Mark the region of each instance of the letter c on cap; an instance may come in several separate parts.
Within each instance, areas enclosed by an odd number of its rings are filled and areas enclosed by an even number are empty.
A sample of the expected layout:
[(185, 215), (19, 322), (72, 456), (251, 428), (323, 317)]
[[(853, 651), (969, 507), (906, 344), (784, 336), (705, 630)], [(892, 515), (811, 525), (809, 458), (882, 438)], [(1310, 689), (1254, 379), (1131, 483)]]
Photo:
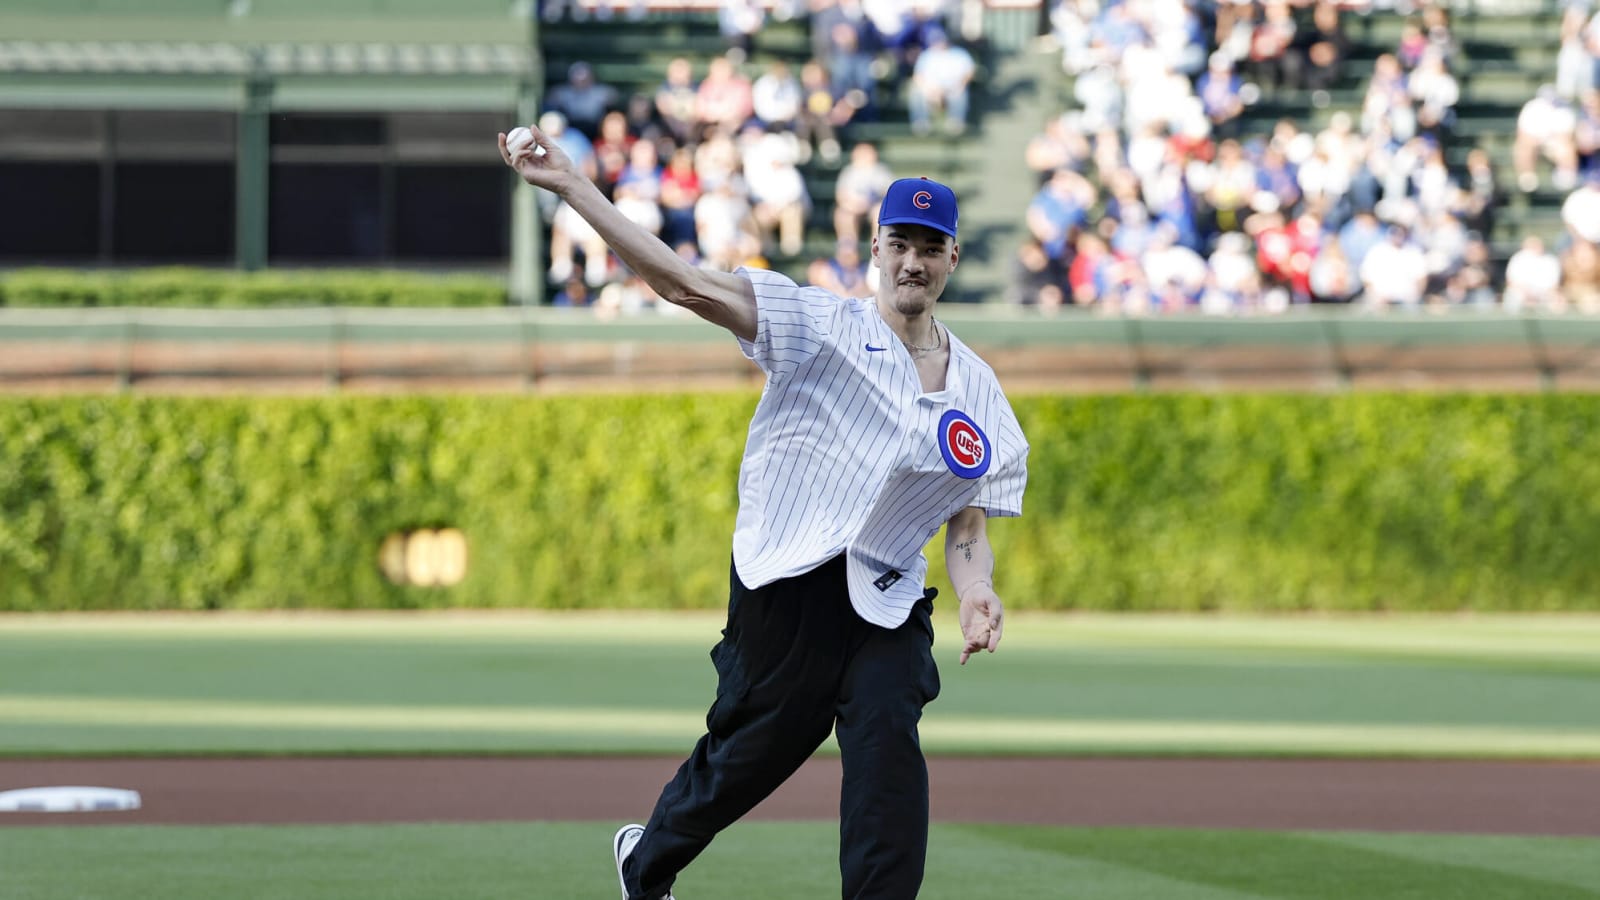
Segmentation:
[(920, 209), (929, 209), (931, 206), (932, 196), (930, 192), (924, 191), (918, 191), (913, 196), (911, 201), (914, 206)]

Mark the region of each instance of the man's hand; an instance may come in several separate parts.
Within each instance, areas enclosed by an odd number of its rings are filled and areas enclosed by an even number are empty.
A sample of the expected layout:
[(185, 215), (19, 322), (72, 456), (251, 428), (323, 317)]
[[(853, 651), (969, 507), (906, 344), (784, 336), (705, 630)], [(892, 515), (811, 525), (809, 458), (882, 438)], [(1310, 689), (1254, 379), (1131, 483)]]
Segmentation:
[(970, 655), (985, 649), (992, 653), (997, 647), (1002, 635), (1003, 625), (1003, 606), (992, 586), (985, 582), (980, 582), (967, 588), (961, 596), (959, 606), (959, 622), (963, 634), (964, 644), (959, 663), (965, 665)]
[(503, 160), (527, 182), (561, 196), (567, 187), (583, 177), (571, 160), (549, 137), (536, 127), (528, 126), (534, 137), (534, 142), (513, 153), (508, 147), (506, 133), (498, 134), (498, 144)]

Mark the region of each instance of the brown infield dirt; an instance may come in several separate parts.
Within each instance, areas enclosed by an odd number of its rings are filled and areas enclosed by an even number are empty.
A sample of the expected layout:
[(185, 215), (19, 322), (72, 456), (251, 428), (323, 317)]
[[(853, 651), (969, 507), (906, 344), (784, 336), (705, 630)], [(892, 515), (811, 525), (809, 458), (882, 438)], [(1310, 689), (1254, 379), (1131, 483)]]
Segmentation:
[[(935, 822), (989, 822), (1057, 825), (1356, 830), (1600, 836), (1600, 762), (1243, 759), (937, 758), (930, 760), (932, 815)], [(57, 785), (88, 785), (137, 789), (144, 802), (140, 810), (96, 813), (3, 813), (0, 826), (55, 824), (171, 824), (334, 823), (597, 820), (620, 823), (644, 818), (664, 783), (675, 773), (678, 758), (337, 757), (333, 758), (0, 759), (0, 789)], [(836, 820), (841, 769), (837, 757), (814, 758), (747, 818), (765, 820)]]

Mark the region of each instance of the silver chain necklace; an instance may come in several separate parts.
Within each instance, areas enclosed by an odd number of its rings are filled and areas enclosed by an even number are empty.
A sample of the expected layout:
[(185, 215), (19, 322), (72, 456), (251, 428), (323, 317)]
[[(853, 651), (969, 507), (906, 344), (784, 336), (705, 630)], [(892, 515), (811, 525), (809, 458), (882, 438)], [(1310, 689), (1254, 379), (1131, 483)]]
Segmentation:
[(911, 352), (915, 354), (924, 354), (933, 352), (939, 350), (942, 346), (942, 340), (939, 325), (935, 318), (930, 317), (933, 327), (935, 339), (935, 344), (931, 347), (924, 347), (918, 346), (902, 338), (903, 345)]

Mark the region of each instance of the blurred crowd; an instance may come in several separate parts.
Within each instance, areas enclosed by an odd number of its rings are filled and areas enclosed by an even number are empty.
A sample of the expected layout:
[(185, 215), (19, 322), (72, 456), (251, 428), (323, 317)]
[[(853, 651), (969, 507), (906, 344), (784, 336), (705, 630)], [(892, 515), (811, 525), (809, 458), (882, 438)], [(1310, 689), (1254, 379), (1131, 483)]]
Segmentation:
[[(1366, 8), (1333, 0), (1121, 0), (1059, 0), (1050, 8), (1050, 41), (1073, 80), (1074, 106), (1029, 143), (1025, 159), (1041, 184), (1026, 213), (1028, 239), (1016, 254), (1013, 300), (1049, 311), (1073, 305), (1122, 314), (1190, 310), (1221, 314), (1274, 312), (1309, 303), (1359, 304), (1376, 309), (1499, 305), (1512, 310), (1600, 309), (1600, 93), (1596, 92), (1600, 23), (1585, 0), (1566, 4), (1558, 81), (1538, 91), (1518, 118), (1513, 156), (1517, 190), (1540, 191), (1539, 156), (1548, 162), (1550, 188), (1569, 193), (1561, 210), (1566, 233), (1554, 247), (1528, 236), (1500, 271), (1490, 245), (1505, 197), (1491, 156), (1455, 134), (1461, 56), (1447, 7), (1434, 2), (1412, 9), (1395, 47), (1377, 57), (1364, 78), (1359, 109), (1327, 115), (1325, 128), (1306, 128), (1286, 117), (1264, 135), (1241, 136), (1240, 118), (1249, 106), (1270, 95), (1303, 102), (1307, 113), (1329, 107), (1350, 51), (1346, 20)], [(1450, 150), (1460, 147), (1465, 158), (1451, 166)]]
[[(1394, 45), (1374, 60), (1351, 60), (1350, 21), (1372, 11), (1366, 0), (1050, 0), (1043, 42), (1071, 78), (1071, 107), (1029, 142), (1023, 155), (1039, 186), (1025, 213), (1026, 233), (1014, 261), (1010, 300), (1046, 311), (1078, 306), (1111, 314), (1280, 312), (1305, 303), (1355, 304), (1375, 309), (1461, 307), (1600, 312), (1600, 17), (1589, 0), (1564, 0), (1556, 78), (1529, 98), (1515, 121), (1510, 173), (1456, 128), (1464, 60), (1447, 5), (1432, 0), (1405, 7), (1406, 21)], [(903, 109), (915, 134), (965, 132), (975, 61), (951, 36), (962, 14), (958, 0), (722, 0), (718, 18), (726, 52), (711, 59), (674, 58), (652, 92), (623, 93), (580, 61), (548, 91), (541, 123), (625, 213), (695, 264), (721, 269), (805, 258), (808, 232), (831, 232), (832, 252), (807, 259), (807, 279), (841, 294), (865, 295), (875, 288), (864, 243), (891, 175), (871, 143), (851, 142), (852, 123), (880, 121), (887, 109)], [(543, 195), (551, 236), (549, 276), (556, 304), (631, 310), (655, 305), (647, 287), (627, 272), (580, 217)], [(1557, 200), (1564, 227), (1558, 240), (1529, 236), (1497, 255), (1492, 243), (1510, 191)], [(810, 58), (799, 65), (749, 62), (754, 36), (769, 20), (800, 18), (810, 27)], [(815, 216), (806, 167), (833, 171), (832, 217)], [(1263, 132), (1241, 128), (1247, 110), (1267, 99), (1295, 112)], [(549, 19), (603, 13), (611, 8), (548, 3), (542, 13)]]
[[(670, 61), (652, 93), (625, 93), (599, 79), (590, 63), (574, 62), (563, 82), (549, 86), (539, 123), (631, 220), (650, 230), (692, 263), (722, 270), (803, 256), (814, 203), (802, 168), (814, 159), (836, 173), (832, 201), (833, 253), (809, 260), (807, 278), (842, 295), (865, 295), (874, 289), (862, 242), (876, 223), (877, 206), (893, 177), (870, 142), (848, 142), (850, 124), (880, 120), (889, 98), (903, 98), (913, 132), (959, 134), (966, 130), (968, 87), (977, 69), (969, 53), (952, 41), (948, 28), (954, 12), (944, 0), (842, 0), (815, 3), (804, 9), (744, 0), (724, 0), (718, 18), (726, 52), (707, 61), (684, 56)], [(647, 286), (625, 269), (583, 219), (551, 194), (540, 195), (551, 231), (549, 276), (555, 304), (627, 311), (657, 305)], [(807, 16), (812, 56), (796, 69), (782, 60), (754, 67), (748, 61), (753, 37), (769, 17)], [(551, 4), (541, 10), (547, 19), (594, 14), (580, 6)]]

